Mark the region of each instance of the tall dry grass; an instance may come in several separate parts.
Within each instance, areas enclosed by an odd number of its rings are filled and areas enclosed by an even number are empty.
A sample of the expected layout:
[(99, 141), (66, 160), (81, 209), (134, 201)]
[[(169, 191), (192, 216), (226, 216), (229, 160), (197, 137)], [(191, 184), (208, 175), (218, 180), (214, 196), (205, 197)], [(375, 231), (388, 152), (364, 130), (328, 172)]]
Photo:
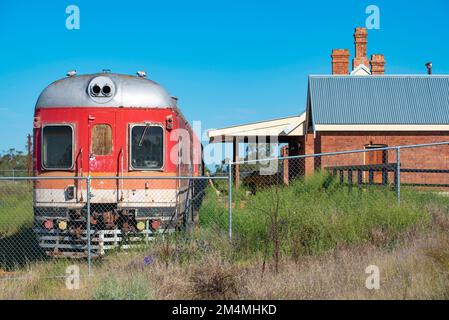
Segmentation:
[[(263, 259), (259, 258), (242, 261), (223, 256), (220, 252), (215, 250), (202, 254), (199, 258), (186, 262), (174, 259), (167, 262), (154, 252), (153, 263), (145, 264), (145, 256), (149, 253), (137, 252), (117, 255), (101, 264), (96, 264), (93, 270), (94, 275), (88, 278), (82, 278), (80, 290), (66, 290), (64, 279), (44, 278), (53, 270), (49, 270), (47, 265), (37, 265), (29, 274), (28, 280), (9, 280), (0, 282), (0, 299), (7, 299), (445, 299), (449, 298), (449, 237), (446, 232), (436, 227), (433, 232), (421, 236), (411, 235), (401, 240), (401, 245), (388, 250), (369, 244), (339, 248), (325, 254), (304, 256), (296, 261), (290, 257), (281, 259), (278, 272), (275, 272), (274, 263), (270, 260), (264, 272), (262, 272)], [(380, 290), (368, 290), (365, 286), (366, 277), (365, 268), (373, 264), (380, 268)]]

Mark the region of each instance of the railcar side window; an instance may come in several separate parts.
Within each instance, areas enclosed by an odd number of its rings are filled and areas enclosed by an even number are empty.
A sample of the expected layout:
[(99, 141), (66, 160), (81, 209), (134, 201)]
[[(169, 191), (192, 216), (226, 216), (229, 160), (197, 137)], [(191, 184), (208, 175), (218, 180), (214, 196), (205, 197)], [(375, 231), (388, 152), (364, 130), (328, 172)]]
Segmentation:
[(109, 155), (112, 151), (112, 129), (110, 125), (104, 124), (95, 124), (92, 129), (91, 145), (92, 153), (95, 155)]
[(152, 169), (159, 169), (163, 167), (163, 127), (146, 125), (138, 125), (131, 128), (131, 165), (133, 169), (141, 169), (145, 170)]
[(47, 169), (69, 169), (72, 167), (73, 159), (73, 131), (71, 127), (66, 125), (48, 125), (43, 128), (43, 133), (42, 146), (43, 150), (42, 159), (43, 166)]

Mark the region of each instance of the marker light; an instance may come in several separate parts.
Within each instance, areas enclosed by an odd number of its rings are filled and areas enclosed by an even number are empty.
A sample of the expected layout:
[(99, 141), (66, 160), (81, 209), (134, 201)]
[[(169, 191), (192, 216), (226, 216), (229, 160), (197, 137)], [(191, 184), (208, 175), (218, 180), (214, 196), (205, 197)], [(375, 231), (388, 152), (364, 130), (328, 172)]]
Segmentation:
[(139, 231), (143, 231), (145, 228), (145, 223), (141, 221), (137, 223), (137, 228)]
[(53, 228), (54, 226), (53, 221), (54, 220), (46, 220), (44, 223), (44, 227), (48, 230), (54, 229)]
[(63, 220), (61, 220), (60, 222), (59, 220), (58, 227), (59, 229), (63, 231), (67, 229), (67, 222)]
[(155, 230), (159, 229), (161, 224), (159, 220), (153, 220), (151, 224), (152, 228)]

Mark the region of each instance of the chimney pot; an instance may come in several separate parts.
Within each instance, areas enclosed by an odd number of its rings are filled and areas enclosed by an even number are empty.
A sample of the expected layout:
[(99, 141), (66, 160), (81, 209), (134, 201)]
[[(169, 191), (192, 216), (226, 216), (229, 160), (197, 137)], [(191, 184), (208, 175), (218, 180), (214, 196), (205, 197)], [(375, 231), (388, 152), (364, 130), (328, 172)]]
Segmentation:
[(372, 54), (371, 57), (371, 74), (374, 75), (380, 75), (385, 73), (385, 65), (386, 63), (385, 58), (383, 54)]
[(368, 36), (367, 29), (364, 27), (357, 27), (359, 28), (355, 28), (354, 38), (355, 50), (355, 56), (353, 60), (352, 61), (352, 68), (353, 70), (361, 64), (363, 64), (368, 68), (370, 67), (370, 63), (366, 56), (367, 56), (367, 34)]
[(335, 75), (348, 75), (349, 73), (349, 58), (350, 54), (348, 49), (334, 49), (333, 48), (331, 58), (332, 56), (332, 74)]

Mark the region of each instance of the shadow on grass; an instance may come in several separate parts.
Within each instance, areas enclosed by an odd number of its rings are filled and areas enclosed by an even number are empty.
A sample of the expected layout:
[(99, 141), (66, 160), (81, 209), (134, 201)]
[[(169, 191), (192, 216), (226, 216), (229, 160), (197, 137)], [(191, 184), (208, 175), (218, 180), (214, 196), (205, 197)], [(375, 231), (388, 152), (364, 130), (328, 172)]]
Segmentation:
[(18, 232), (12, 235), (0, 238), (0, 268), (6, 271), (13, 271), (22, 268), (32, 262), (46, 260), (48, 258), (39, 246), (37, 239), (32, 227), (28, 226), (22, 226)]

